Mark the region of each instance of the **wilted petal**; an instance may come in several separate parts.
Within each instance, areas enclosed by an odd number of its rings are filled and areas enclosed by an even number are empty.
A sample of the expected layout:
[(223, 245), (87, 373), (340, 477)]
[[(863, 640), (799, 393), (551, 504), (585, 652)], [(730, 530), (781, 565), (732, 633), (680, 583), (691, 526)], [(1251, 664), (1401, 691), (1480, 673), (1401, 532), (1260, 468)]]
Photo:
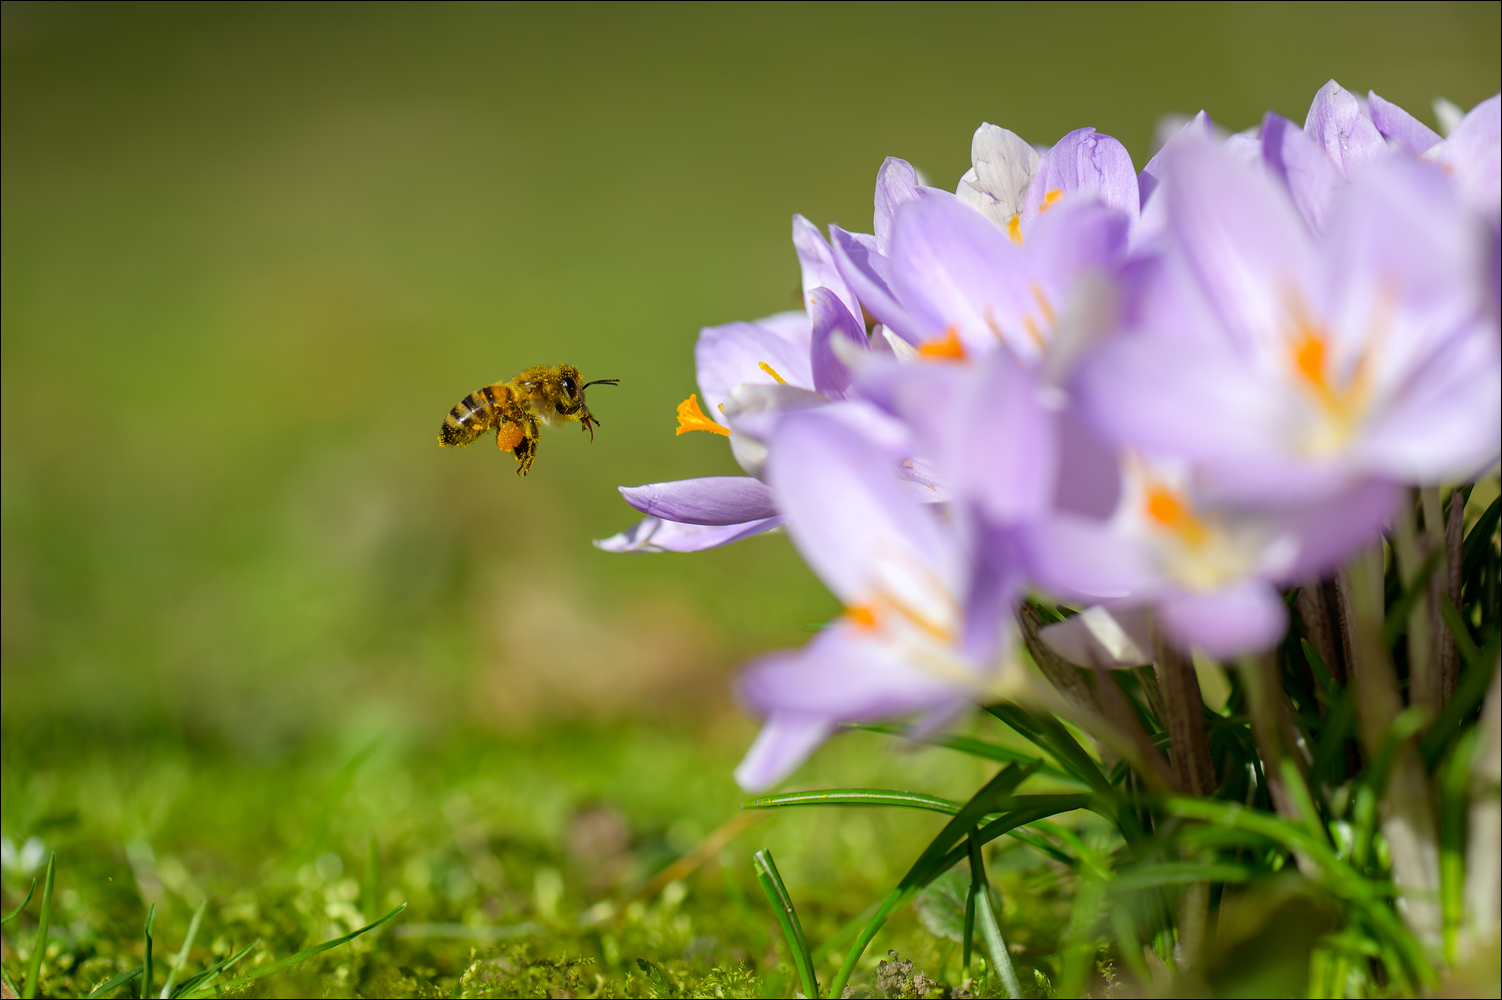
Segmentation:
[(1376, 126), (1362, 112), (1360, 100), (1331, 79), (1317, 92), (1307, 115), (1304, 129), (1326, 153), (1342, 175), (1348, 178), (1356, 171), (1386, 151), (1386, 146)]
[(1264, 119), (1261, 133), (1264, 160), (1286, 183), (1296, 205), (1311, 229), (1317, 233), (1325, 232), (1336, 191), (1345, 185), (1344, 179), (1323, 149), (1303, 130), (1293, 122), (1273, 112), (1268, 112)]
[(955, 193), (962, 201), (981, 212), (994, 223), (1005, 229), (1024, 207), (1026, 193), (1041, 161), (1040, 153), (1012, 131), (984, 122), (973, 136), (971, 153), (972, 167), (962, 178)]
[(783, 518), (775, 517), (739, 524), (709, 526), (665, 521), (656, 517), (647, 517), (630, 528), (610, 538), (595, 540), (593, 544), (604, 551), (618, 553), (694, 552), (722, 546), (769, 530), (782, 523)]
[(618, 488), (628, 503), (644, 513), (677, 522), (705, 525), (733, 525), (776, 516), (778, 512), (771, 488), (751, 477), (725, 477), (710, 477)]
[(1200, 649), (1213, 658), (1226, 659), (1245, 653), (1261, 652), (1276, 646), (1287, 630), (1288, 612), (1280, 594), (1273, 586), (1254, 578), (1209, 594), (1183, 594), (1162, 602), (1158, 607), (1159, 620), (1168, 638), (1181, 650)]
[(1385, 100), (1373, 92), (1368, 93), (1368, 109), (1372, 122), (1380, 134), (1413, 154), (1421, 155), (1441, 141), (1441, 136), (1397, 105)]

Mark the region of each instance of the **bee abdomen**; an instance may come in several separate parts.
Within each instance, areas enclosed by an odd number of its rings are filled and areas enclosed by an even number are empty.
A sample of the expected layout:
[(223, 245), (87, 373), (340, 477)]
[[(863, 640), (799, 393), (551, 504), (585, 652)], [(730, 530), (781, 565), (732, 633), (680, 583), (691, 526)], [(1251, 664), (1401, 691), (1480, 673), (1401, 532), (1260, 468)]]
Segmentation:
[(499, 407), (511, 397), (504, 383), (485, 387), (470, 394), (453, 407), (440, 428), (439, 441), (441, 446), (466, 446), (503, 419)]

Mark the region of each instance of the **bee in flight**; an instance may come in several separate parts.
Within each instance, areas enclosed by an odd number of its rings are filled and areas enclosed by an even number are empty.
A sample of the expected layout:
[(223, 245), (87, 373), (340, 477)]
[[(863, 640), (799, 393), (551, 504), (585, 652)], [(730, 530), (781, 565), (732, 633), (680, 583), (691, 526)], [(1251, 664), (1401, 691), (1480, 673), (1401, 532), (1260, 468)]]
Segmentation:
[(453, 408), (443, 422), (438, 439), (441, 446), (466, 446), (490, 430), (495, 429), (497, 447), (514, 455), (519, 464), (516, 475), (525, 476), (534, 462), (541, 424), (578, 421), (593, 436), (593, 427), (600, 425), (585, 403), (585, 389), (596, 384), (618, 385), (619, 379), (604, 379), (583, 383), (578, 369), (570, 364), (550, 368), (543, 366), (526, 369), (509, 381), (487, 385), (467, 396)]

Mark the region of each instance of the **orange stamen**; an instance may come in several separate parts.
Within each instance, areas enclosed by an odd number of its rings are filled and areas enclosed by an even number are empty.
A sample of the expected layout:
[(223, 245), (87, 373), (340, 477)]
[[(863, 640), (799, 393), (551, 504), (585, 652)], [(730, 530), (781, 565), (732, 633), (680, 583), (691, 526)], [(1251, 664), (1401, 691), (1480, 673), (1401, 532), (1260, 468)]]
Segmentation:
[(1023, 241), (1020, 229), (1020, 212), (1012, 216), (1008, 221), (1006, 225), (1005, 230), (1014, 243), (1021, 245)]
[(1039, 206), (1040, 213), (1051, 207), (1058, 199), (1062, 197), (1062, 191), (1056, 188), (1050, 190), (1045, 194), (1043, 199)]
[(773, 378), (778, 383), (784, 385), (788, 384), (771, 366), (764, 362), (759, 362), (758, 367)]
[(1147, 489), (1146, 510), (1148, 516), (1192, 547), (1198, 547), (1208, 540), (1209, 531), (1186, 504), (1170, 490), (1161, 486), (1152, 486)]
[(876, 630), (879, 626), (876, 610), (872, 604), (858, 604), (845, 608), (844, 617), (856, 627), (868, 630)]
[(729, 437), (731, 433), (729, 429), (715, 422), (704, 414), (698, 402), (696, 394), (692, 395), (677, 406), (678, 425), (676, 436), (693, 431), (705, 431)]
[(957, 335), (957, 330), (953, 327), (949, 327), (943, 337), (928, 341), (919, 346), (918, 354), (923, 357), (933, 359), (963, 360), (966, 356), (965, 350)]

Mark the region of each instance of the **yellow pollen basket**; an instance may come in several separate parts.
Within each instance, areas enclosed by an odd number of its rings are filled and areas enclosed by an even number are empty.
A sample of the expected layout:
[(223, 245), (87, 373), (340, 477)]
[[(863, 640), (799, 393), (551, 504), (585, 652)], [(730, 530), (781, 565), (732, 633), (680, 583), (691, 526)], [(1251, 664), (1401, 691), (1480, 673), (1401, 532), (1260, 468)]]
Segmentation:
[(681, 435), (692, 431), (704, 431), (728, 437), (732, 433), (729, 429), (715, 422), (704, 414), (694, 393), (677, 406), (678, 425), (675, 436)]
[(1191, 548), (1200, 548), (1209, 540), (1210, 532), (1206, 526), (1179, 497), (1163, 486), (1152, 486), (1147, 489), (1145, 506), (1148, 516), (1159, 525), (1172, 533)]
[(765, 362), (758, 362), (758, 367), (765, 373), (770, 376), (779, 384), (788, 385), (788, 383), (769, 365)]
[(943, 336), (926, 342), (918, 347), (917, 352), (922, 357), (934, 360), (962, 360), (967, 356), (963, 345), (958, 338), (957, 331), (954, 327), (949, 327)]

